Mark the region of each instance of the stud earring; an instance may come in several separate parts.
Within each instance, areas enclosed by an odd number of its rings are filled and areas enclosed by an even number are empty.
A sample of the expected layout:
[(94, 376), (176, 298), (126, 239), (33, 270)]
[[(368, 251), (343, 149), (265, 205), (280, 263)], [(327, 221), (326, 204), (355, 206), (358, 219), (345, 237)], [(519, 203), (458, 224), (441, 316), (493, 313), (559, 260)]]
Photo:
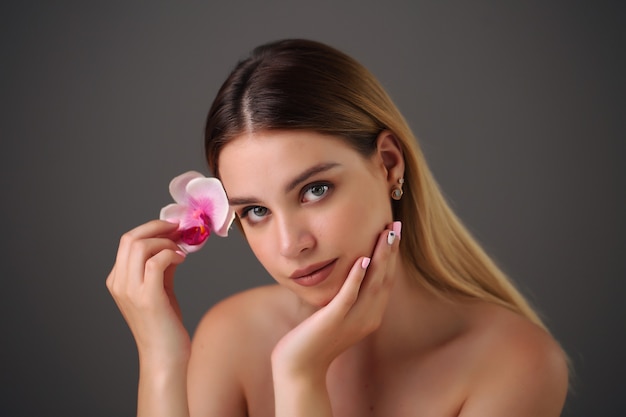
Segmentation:
[(405, 179), (402, 178), (398, 179), (399, 186), (395, 187), (392, 191), (391, 194), (391, 198), (397, 201), (400, 200), (403, 194), (402, 185), (404, 184), (404, 180)]

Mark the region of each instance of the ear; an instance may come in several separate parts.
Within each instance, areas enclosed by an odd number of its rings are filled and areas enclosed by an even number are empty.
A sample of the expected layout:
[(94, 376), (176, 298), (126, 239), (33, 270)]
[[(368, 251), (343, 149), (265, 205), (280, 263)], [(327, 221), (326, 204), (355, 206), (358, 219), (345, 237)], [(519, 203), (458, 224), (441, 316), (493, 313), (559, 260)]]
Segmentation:
[(397, 186), (399, 179), (404, 177), (405, 166), (404, 162), (403, 151), (400, 142), (392, 132), (388, 130), (384, 130), (379, 135), (377, 139), (377, 154), (385, 169), (388, 183), (391, 189)]

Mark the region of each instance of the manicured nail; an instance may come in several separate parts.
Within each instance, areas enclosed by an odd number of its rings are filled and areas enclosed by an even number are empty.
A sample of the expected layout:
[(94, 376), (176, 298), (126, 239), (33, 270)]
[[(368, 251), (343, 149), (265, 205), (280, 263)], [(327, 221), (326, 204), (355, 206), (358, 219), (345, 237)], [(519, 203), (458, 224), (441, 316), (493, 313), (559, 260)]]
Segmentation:
[(402, 223), (399, 221), (394, 221), (393, 224), (392, 228), (396, 235), (397, 235), (398, 239), (401, 239), (401, 235)]
[(181, 250), (177, 250), (176, 253), (185, 258), (186, 258), (186, 253)]
[(362, 269), (366, 270), (369, 265), (371, 260), (369, 257), (368, 257), (364, 257), (361, 263), (361, 264)]
[(393, 231), (389, 231), (387, 239), (388, 244), (391, 245), (392, 245), (395, 240), (396, 236), (396, 233), (392, 230)]

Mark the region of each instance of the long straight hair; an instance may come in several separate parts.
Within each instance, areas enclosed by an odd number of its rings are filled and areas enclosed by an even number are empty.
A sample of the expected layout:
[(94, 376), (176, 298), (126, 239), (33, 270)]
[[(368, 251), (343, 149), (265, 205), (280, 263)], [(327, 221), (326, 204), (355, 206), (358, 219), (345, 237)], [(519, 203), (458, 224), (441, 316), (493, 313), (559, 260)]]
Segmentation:
[(403, 237), (400, 248), (405, 263), (421, 283), (436, 294), (446, 297), (460, 295), (492, 302), (519, 313), (545, 329), (541, 319), (510, 280), (484, 251), (448, 205), (431, 172), (415, 137), (404, 118), (378, 81), (365, 67), (344, 53), (319, 42), (299, 39), (288, 39), (256, 47), (247, 59), (239, 62), (221, 87), (208, 113), (205, 132), (206, 157), (213, 174), (219, 177), (219, 154), (224, 145), (241, 134), (270, 130), (308, 130), (340, 137), (365, 157), (371, 156), (376, 149), (376, 139), (383, 130), (390, 130), (400, 142), (405, 159), (404, 194), (401, 200), (392, 202), (394, 218), (403, 222)]

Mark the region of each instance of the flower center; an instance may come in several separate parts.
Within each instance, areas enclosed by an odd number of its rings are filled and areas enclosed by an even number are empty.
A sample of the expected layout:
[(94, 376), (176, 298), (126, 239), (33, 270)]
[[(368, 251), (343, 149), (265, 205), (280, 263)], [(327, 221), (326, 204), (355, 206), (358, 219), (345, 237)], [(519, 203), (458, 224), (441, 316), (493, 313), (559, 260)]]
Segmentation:
[(186, 229), (181, 232), (181, 241), (189, 245), (197, 245), (202, 243), (209, 237), (210, 233), (210, 220), (208, 216), (201, 212), (199, 213), (194, 213), (194, 217), (198, 218), (201, 223), (197, 226)]

